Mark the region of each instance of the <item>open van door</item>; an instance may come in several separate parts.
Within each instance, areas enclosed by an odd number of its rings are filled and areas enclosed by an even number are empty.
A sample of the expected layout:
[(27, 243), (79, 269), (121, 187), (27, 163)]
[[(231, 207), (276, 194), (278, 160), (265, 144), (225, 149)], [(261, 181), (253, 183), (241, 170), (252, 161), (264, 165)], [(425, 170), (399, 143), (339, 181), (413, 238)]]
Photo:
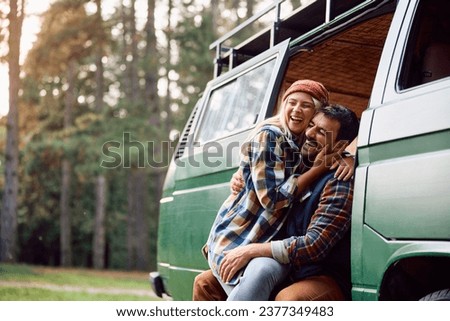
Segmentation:
[(163, 192), (163, 197), (160, 202), (160, 218), (158, 236), (158, 271), (163, 280), (158, 282), (161, 286), (158, 292), (166, 292), (176, 300), (190, 300), (192, 296), (192, 286), (194, 277), (200, 272), (208, 268), (207, 262), (200, 252), (207, 239), (210, 228), (221, 205), (230, 193), (229, 182), (232, 175), (239, 167), (239, 154), (241, 146), (251, 131), (259, 122), (272, 115), (275, 109), (281, 83), (287, 63), (289, 39), (286, 40), (211, 81), (207, 86), (203, 96), (197, 104), (185, 129), (168, 171)]

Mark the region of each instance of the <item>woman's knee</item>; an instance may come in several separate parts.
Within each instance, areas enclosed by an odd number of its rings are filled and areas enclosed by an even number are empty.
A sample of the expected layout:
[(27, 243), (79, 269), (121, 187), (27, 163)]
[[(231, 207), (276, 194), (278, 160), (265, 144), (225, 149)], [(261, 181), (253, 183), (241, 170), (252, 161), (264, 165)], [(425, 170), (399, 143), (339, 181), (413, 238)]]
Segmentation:
[(274, 277), (279, 278), (279, 276), (284, 274), (285, 267), (281, 264), (275, 260), (271, 258), (259, 257), (261, 258), (256, 258), (251, 260), (246, 268), (246, 273), (247, 271), (252, 275), (259, 277), (257, 278), (266, 277), (264, 278), (270, 277)]

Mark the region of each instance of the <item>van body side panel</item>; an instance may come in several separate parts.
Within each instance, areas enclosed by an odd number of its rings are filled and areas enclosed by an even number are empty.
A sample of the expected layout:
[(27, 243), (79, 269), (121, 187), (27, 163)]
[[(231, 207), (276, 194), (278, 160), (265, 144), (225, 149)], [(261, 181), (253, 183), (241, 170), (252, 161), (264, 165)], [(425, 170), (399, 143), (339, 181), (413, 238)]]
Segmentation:
[[(408, 1), (400, 1), (388, 37), (377, 74), (369, 109), (373, 111), (370, 127), (361, 128), (367, 138), (358, 145), (359, 163), (366, 171), (367, 179), (363, 182), (356, 171), (355, 190), (364, 189), (364, 206), (360, 205), (361, 200), (353, 201), (356, 206), (353, 215), (354, 224), (352, 234), (352, 278), (354, 299), (379, 299), (380, 287), (387, 272), (395, 262), (405, 257), (436, 256), (448, 255), (450, 247), (450, 81), (449, 77), (425, 84), (413, 86), (407, 89), (400, 90), (399, 77), (415, 10), (419, 1)], [(365, 127), (370, 119), (365, 119)]]
[(370, 139), (370, 144), (376, 144), (382, 142), (390, 141), (437, 131), (449, 130), (450, 98), (448, 95), (448, 81), (442, 80), (442, 82), (447, 82), (447, 88), (443, 88), (435, 91), (430, 91), (431, 88), (419, 88), (415, 90), (415, 94), (411, 91), (402, 95), (402, 100), (386, 104), (375, 110)]
[[(401, 91), (398, 84), (400, 71), (405, 53), (411, 22), (405, 19), (400, 33), (402, 41), (398, 41), (392, 56), (382, 106), (375, 106), (369, 141), (369, 160), (370, 164), (368, 172), (365, 223), (386, 238), (397, 239), (450, 240), (450, 234), (450, 144), (450, 78), (445, 78), (435, 82), (421, 85)], [(417, 3), (412, 3), (406, 16), (412, 16)]]
[[(397, 44), (400, 31), (405, 19), (404, 15), (407, 10), (409, 3), (408, 1), (402, 1), (398, 3), (383, 49), (373, 86), (368, 109), (362, 113), (358, 137), (357, 166), (355, 173), (354, 198), (352, 212), (351, 251), (352, 285), (352, 300), (378, 300), (377, 280), (380, 273), (374, 273), (374, 268), (367, 266), (373, 251), (383, 251), (384, 246), (375, 241), (370, 238), (371, 232), (367, 232), (366, 219), (367, 206), (366, 199), (368, 196), (368, 183), (373, 151), (373, 146), (370, 142), (375, 111), (372, 107), (381, 105), (392, 60), (392, 52)], [(378, 259), (384, 262), (382, 257), (389, 257), (389, 253), (382, 253), (377, 255)], [(366, 249), (370, 248), (370, 254)]]
[[(368, 181), (365, 220), (366, 224), (387, 238), (400, 239), (450, 239), (450, 143), (450, 130), (429, 136), (427, 141), (447, 142), (447, 149), (423, 154), (416, 154), (412, 153), (415, 157), (408, 156), (379, 161), (372, 164), (368, 173)], [(414, 152), (414, 140), (399, 141), (397, 145), (409, 146)], [(390, 148), (395, 148), (397, 144), (393, 144)]]
[[(201, 252), (202, 247), (206, 242), (210, 228), (219, 208), (225, 199), (230, 194), (229, 183), (231, 175), (236, 171), (238, 162), (232, 160), (238, 156), (213, 152), (209, 155), (207, 150), (200, 149), (199, 151), (187, 153), (179, 159), (177, 169), (174, 174), (176, 181), (176, 187), (170, 198), (171, 200), (161, 204), (159, 228), (159, 271), (165, 281), (168, 292), (177, 300), (190, 300), (192, 296), (192, 286), (194, 277), (200, 272), (208, 268), (207, 262)], [(233, 138), (230, 137), (221, 141), (219, 146), (231, 145)], [(237, 141), (249, 133), (242, 133), (234, 137)], [(233, 149), (230, 153), (239, 154), (239, 149)]]
[[(361, 240), (363, 231), (362, 228), (364, 224), (364, 215), (363, 217), (364, 210), (365, 188), (354, 189), (354, 195), (352, 209), (351, 236), (352, 243), (351, 244), (351, 258), (358, 258), (351, 260), (352, 290), (352, 298), (358, 300), (364, 291), (364, 287), (362, 287), (363, 271), (363, 266), (360, 259), (363, 253), (363, 249)], [(364, 186), (367, 178), (367, 166), (361, 165), (356, 169), (355, 176), (355, 186)], [(364, 151), (358, 150), (358, 158), (360, 159)], [(362, 215), (354, 215), (354, 213), (359, 213)]]

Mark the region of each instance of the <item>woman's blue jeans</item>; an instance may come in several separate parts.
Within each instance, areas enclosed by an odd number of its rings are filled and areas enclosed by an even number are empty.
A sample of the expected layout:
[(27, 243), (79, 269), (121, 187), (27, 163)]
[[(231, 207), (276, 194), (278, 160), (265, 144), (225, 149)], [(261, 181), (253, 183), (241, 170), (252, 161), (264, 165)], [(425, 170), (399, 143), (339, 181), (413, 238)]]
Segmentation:
[(250, 261), (244, 271), (237, 285), (233, 286), (221, 283), (225, 291), (228, 295), (228, 301), (265, 301), (269, 300), (272, 290), (278, 285), (287, 277), (289, 270), (289, 265), (282, 264), (272, 258), (264, 257), (257, 257)]

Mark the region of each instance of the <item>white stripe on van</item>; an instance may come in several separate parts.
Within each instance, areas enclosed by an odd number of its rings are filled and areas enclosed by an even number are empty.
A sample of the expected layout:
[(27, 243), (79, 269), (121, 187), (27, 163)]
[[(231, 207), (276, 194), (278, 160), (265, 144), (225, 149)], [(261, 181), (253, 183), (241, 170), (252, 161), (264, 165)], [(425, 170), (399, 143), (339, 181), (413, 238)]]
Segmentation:
[(185, 194), (202, 191), (211, 189), (212, 188), (218, 188), (229, 187), (231, 183), (227, 182), (225, 183), (224, 183), (213, 185), (204, 186), (195, 188), (176, 191), (172, 194), (175, 196)]
[(167, 263), (157, 263), (162, 267), (167, 268), (173, 270), (182, 271), (186, 271), (190, 272), (199, 273), (203, 272), (206, 270), (193, 269), (181, 267), (175, 266), (173, 266)]
[(170, 196), (171, 197), (165, 197), (161, 199), (160, 200), (160, 204), (171, 202), (174, 200), (174, 197)]

